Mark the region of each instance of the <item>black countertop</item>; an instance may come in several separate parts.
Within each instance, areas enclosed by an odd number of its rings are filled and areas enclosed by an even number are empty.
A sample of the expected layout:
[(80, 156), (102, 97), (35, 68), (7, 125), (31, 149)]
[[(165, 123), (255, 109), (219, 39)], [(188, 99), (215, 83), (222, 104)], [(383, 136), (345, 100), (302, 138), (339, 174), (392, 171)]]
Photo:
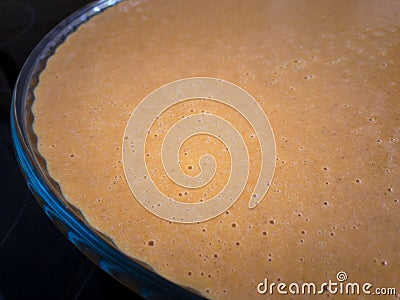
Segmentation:
[(55, 25), (75, 11), (90, 2), (89, 0), (0, 0), (0, 300), (35, 299), (142, 299), (96, 266), (69, 242), (47, 217), (29, 191), (24, 181), (15, 159), (10, 135), (9, 116), (12, 90), (19, 72), (32, 49)]

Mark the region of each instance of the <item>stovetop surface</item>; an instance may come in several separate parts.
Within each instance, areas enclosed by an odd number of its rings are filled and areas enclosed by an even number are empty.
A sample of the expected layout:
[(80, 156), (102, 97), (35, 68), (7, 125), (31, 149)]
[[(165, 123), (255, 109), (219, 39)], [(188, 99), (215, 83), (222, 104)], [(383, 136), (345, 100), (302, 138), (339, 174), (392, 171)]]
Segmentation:
[(25, 184), (14, 155), (10, 134), (9, 115), (12, 90), (19, 72), (32, 49), (55, 25), (75, 11), (91, 1), (88, 0), (0, 0), (0, 300), (33, 299), (143, 299), (115, 280), (94, 264), (72, 245), (52, 223), (43, 212)]

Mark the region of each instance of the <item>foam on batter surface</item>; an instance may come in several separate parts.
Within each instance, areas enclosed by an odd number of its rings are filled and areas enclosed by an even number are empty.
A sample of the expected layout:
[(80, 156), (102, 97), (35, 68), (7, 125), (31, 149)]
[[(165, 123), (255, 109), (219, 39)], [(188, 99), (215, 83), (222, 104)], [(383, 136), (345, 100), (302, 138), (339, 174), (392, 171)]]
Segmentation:
[[(179, 284), (193, 288), (208, 297), (218, 299), (266, 299), (257, 292), (257, 285), (266, 278), (271, 282), (314, 282), (318, 284), (336, 279), (338, 271), (345, 271), (350, 282), (370, 282), (376, 287), (396, 287), (400, 292), (400, 150), (400, 9), (398, 1), (234, 1), (150, 0), (145, 2), (125, 1), (96, 16), (68, 37), (49, 60), (35, 92), (34, 113), (39, 149), (46, 160), (50, 174), (60, 185), (67, 200), (80, 209), (93, 226), (110, 237), (123, 252), (149, 264), (161, 275)], [(216, 196), (229, 180), (232, 154), (217, 135), (201, 134), (185, 140), (178, 148), (181, 172), (193, 177), (200, 174), (199, 160), (204, 154), (212, 155), (216, 162), (215, 172), (208, 184), (195, 189), (174, 184), (162, 171), (162, 139), (174, 123), (189, 116), (213, 114), (231, 120), (246, 145), (249, 158), (249, 175), (240, 197), (226, 212), (207, 221), (187, 224), (166, 221), (150, 212), (133, 196), (124, 174), (122, 149), (126, 125), (133, 111), (146, 96), (167, 83), (190, 77), (219, 78), (235, 84), (252, 95), (268, 118), (275, 137), (277, 158), (274, 177), (265, 198), (253, 209), (249, 209), (249, 200), (257, 183), (262, 152), (253, 127), (234, 110), (210, 99), (192, 99), (172, 106), (153, 123), (146, 140), (144, 158), (151, 178), (161, 192), (185, 203), (203, 202)], [(309, 299), (309, 295), (297, 295), (295, 299)], [(356, 294), (347, 299), (359, 299)]]

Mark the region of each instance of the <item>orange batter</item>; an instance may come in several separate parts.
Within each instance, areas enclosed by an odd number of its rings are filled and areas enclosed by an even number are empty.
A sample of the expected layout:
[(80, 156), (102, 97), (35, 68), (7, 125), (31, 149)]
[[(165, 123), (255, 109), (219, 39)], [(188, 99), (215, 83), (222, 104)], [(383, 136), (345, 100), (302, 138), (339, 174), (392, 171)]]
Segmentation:
[[(195, 289), (207, 297), (218, 299), (267, 299), (257, 291), (257, 285), (266, 279), (275, 283), (325, 282), (335, 280), (338, 271), (345, 271), (350, 282), (371, 282), (374, 287), (395, 287), (400, 292), (400, 61), (400, 6), (398, 1), (280, 1), (151, 0), (143, 2), (125, 1), (96, 16), (68, 37), (49, 60), (35, 92), (34, 113), (40, 153), (45, 157), (50, 174), (59, 183), (67, 200), (79, 208), (93, 226), (110, 237), (123, 252), (149, 264), (161, 275), (181, 285)], [(164, 84), (187, 77), (215, 77), (234, 83), (250, 93), (258, 102), (270, 121), (276, 140), (277, 159), (274, 178), (266, 196), (256, 208), (250, 210), (247, 205), (259, 171), (259, 146), (247, 121), (231, 115), (231, 122), (240, 129), (248, 148), (250, 159), (249, 178), (243, 193), (231, 208), (223, 214), (205, 222), (186, 224), (165, 221), (146, 210), (134, 197), (125, 179), (122, 161), (122, 144), (125, 128), (131, 113), (144, 97)], [(184, 202), (205, 201), (219, 192), (229, 178), (229, 152), (220, 140), (205, 134), (187, 140), (180, 149), (182, 171), (193, 177), (199, 173), (198, 158), (207, 152), (213, 155), (218, 165), (214, 180), (202, 189), (181, 188), (171, 183), (162, 171), (160, 156), (160, 136), (176, 121), (197, 112), (210, 111), (223, 116), (226, 108), (211, 101), (194, 99), (183, 105), (175, 105), (151, 128), (146, 145), (146, 162), (153, 181), (158, 184), (161, 191)], [(284, 296), (274, 293), (272, 297), (287, 299), (311, 299), (308, 295)], [(393, 296), (374, 296), (378, 299), (397, 299)], [(358, 299), (365, 296), (351, 295), (345, 299)], [(333, 296), (326, 292), (316, 298)]]

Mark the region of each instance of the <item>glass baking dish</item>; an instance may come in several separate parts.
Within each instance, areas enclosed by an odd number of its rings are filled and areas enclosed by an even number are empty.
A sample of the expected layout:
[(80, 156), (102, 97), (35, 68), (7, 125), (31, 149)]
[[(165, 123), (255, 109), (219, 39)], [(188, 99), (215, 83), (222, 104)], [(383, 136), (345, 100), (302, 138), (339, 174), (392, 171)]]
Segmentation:
[(101, 0), (88, 5), (79, 10), (64, 20), (42, 39), (29, 56), (22, 69), (14, 89), (11, 112), (11, 126), (13, 143), (18, 162), (28, 185), (44, 212), (71, 242), (102, 269), (146, 299), (203, 299), (203, 297), (189, 288), (179, 286), (156, 274), (151, 267), (122, 253), (115, 245), (112, 240), (91, 226), (85, 219), (80, 211), (65, 199), (57, 182), (52, 179), (47, 170), (46, 162), (39, 152), (37, 145), (37, 138), (32, 128), (34, 117), (31, 108), (34, 101), (34, 90), (38, 83), (40, 74), (45, 69), (48, 58), (52, 56), (59, 45), (82, 24), (88, 21), (89, 19), (122, 0)]

